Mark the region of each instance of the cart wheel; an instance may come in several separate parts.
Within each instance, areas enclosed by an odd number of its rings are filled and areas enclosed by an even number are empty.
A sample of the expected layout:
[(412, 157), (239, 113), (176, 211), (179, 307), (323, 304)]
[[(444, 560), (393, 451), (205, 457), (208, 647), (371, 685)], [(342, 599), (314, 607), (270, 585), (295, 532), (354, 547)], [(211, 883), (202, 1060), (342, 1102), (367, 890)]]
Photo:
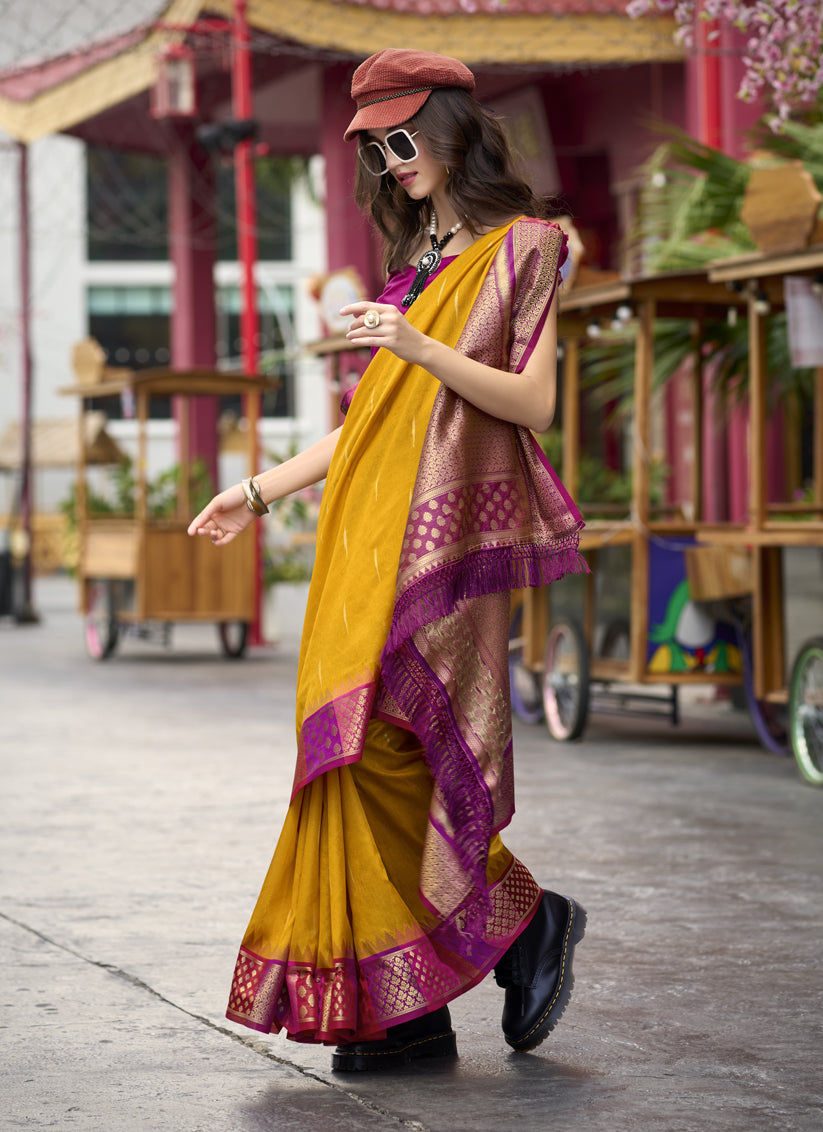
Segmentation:
[(754, 692), (751, 633), (738, 619), (737, 623), (738, 641), (742, 658), (745, 694), (749, 712), (760, 741), (765, 748), (775, 754), (784, 755), (789, 754), (790, 744), (786, 708), (781, 705), (757, 699)]
[(530, 724), (537, 724), (543, 720), (544, 714), (540, 681), (538, 675), (523, 664), (523, 640), (522, 633), (523, 611), (522, 605), (516, 610), (510, 626), (508, 659), (512, 710), (521, 721)]
[(248, 633), (248, 623), (240, 621), (218, 622), (218, 632), (223, 653), (228, 658), (236, 659), (243, 656), (246, 649)]
[(89, 589), (88, 610), (85, 620), (85, 637), (87, 650), (92, 659), (103, 660), (112, 655), (117, 645), (119, 628), (115, 615), (115, 606), (112, 582), (96, 581), (91, 584)]
[(552, 737), (560, 741), (569, 741), (579, 738), (585, 726), (588, 712), (589, 696), (589, 661), (582, 631), (574, 621), (557, 622), (550, 630), (547, 640), (543, 681), (543, 702), (547, 726)]
[(823, 786), (823, 638), (816, 638), (804, 643), (793, 666), (790, 687), (789, 715), (791, 743), (799, 771), (803, 778), (812, 785)]

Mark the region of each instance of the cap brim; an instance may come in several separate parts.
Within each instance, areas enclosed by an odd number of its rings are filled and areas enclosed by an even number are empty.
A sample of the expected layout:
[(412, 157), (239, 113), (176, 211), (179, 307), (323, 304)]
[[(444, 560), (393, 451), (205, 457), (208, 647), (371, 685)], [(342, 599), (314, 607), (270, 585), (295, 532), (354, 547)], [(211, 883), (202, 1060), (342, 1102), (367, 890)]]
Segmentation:
[(364, 107), (358, 110), (345, 132), (344, 140), (349, 141), (360, 131), (398, 126), (410, 120), (424, 104), (432, 91), (428, 90), (393, 98)]

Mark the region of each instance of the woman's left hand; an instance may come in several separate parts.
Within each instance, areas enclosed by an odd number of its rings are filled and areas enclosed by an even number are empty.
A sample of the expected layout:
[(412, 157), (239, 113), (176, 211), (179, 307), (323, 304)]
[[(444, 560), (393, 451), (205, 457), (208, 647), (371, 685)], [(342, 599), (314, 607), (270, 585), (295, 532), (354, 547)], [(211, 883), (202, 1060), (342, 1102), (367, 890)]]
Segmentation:
[(410, 324), (406, 318), (394, 305), (365, 301), (360, 301), (341, 308), (341, 316), (350, 315), (354, 318), (346, 336), (349, 340), (365, 347), (386, 348), (405, 361), (416, 364), (419, 360), (419, 353), (427, 337)]

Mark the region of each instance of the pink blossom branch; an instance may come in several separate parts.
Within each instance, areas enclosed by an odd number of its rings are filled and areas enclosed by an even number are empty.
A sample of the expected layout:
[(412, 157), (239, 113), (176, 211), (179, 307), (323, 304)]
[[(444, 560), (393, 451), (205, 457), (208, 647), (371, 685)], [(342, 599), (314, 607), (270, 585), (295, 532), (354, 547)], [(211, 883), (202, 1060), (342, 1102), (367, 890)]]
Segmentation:
[(625, 9), (633, 19), (656, 11), (672, 14), (677, 25), (676, 40), (687, 47), (693, 47), (696, 19), (725, 23), (742, 31), (747, 36), (743, 58), (745, 70), (738, 94), (741, 99), (750, 101), (763, 91), (769, 95), (776, 111), (773, 129), (793, 113), (812, 102), (823, 84), (823, 3), (819, 0), (632, 0)]

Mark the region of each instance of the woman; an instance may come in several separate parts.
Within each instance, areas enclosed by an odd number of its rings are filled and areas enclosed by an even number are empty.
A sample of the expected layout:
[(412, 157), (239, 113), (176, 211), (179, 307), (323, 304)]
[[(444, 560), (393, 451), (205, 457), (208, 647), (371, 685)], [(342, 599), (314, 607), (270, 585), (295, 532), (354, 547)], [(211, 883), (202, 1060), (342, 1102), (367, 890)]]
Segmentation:
[(294, 1040), (337, 1044), (331, 1064), (341, 1070), (389, 1068), (420, 1058), (453, 1056), (457, 1050), (446, 1003), (478, 982), (492, 969), (505, 992), (502, 1026), (513, 1049), (531, 1050), (553, 1029), (570, 995), (572, 950), (583, 934), (586, 913), (572, 900), (542, 890), (498, 837), (514, 811), (507, 649), (510, 589), (546, 583), (582, 566), (577, 550), (581, 518), (530, 435), (549, 427), (555, 407), (556, 333), (555, 292), (566, 241), (515, 171), (501, 126), (473, 99), (473, 74), (454, 58), (395, 48), (380, 52), (357, 68), (351, 89), (358, 108), (345, 136), (358, 143), (357, 197), (384, 236), (387, 283), (379, 300), (348, 305), (350, 340), (375, 352), (350, 401), (344, 426), (290, 460), (218, 495), (188, 528), (224, 546), (280, 497), (326, 478), (297, 679), (297, 770), (287, 818), (238, 959), (227, 1016), (263, 1033), (285, 1029)]

